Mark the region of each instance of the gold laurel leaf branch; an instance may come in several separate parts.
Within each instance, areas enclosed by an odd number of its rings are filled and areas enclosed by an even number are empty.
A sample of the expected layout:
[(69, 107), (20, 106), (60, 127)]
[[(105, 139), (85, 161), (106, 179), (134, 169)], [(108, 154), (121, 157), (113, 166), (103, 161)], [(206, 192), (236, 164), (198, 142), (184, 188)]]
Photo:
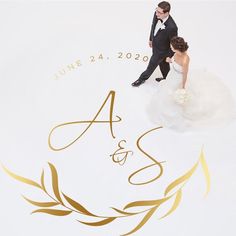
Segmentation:
[(79, 203), (69, 197), (63, 193), (62, 193), (64, 197), (71, 206), (75, 209), (79, 211), (79, 213), (81, 213), (85, 215), (90, 216), (98, 217), (98, 216), (93, 214), (93, 213), (90, 212), (84, 207)]
[(122, 235), (122, 236), (126, 236), (132, 234), (137, 231), (145, 225), (145, 224), (151, 217), (155, 212), (158, 207), (159, 206), (154, 206), (156, 207), (151, 208), (141, 221), (134, 229), (127, 233)]
[[(11, 177), (23, 183), (39, 188), (45, 192), (53, 201), (54, 202), (37, 202), (29, 199), (23, 196), (25, 200), (33, 205), (41, 207), (50, 207), (60, 205), (61, 205), (69, 210), (68, 211), (64, 211), (52, 209), (51, 210), (47, 209), (39, 209), (32, 212), (33, 213), (46, 213), (54, 215), (62, 216), (67, 215), (72, 212), (73, 212), (73, 210), (66, 206), (61, 202), (57, 199), (57, 200), (49, 194), (46, 190), (44, 183), (44, 170), (42, 171), (41, 178), (41, 182), (42, 186), (36, 182), (27, 178), (17, 175), (9, 170), (4, 166), (2, 165), (3, 168), (6, 173)], [(54, 191), (55, 195), (59, 193), (58, 185), (57, 172), (54, 166), (50, 163), (51, 172), (54, 183), (53, 182)]]
[[(38, 188), (43, 190), (43, 191), (51, 198), (56, 202), (39, 202), (33, 201), (23, 196), (24, 199), (30, 203), (36, 206), (43, 207), (48, 207), (55, 206), (61, 204), (61, 202), (57, 202), (53, 197), (48, 194), (45, 188), (44, 183), (44, 170), (42, 173), (41, 178), (42, 186), (36, 182), (27, 178), (17, 175), (12, 172), (2, 165), (3, 168), (6, 173), (13, 178), (21, 182)], [(56, 210), (50, 209), (52, 210), (46, 209), (38, 209), (38, 210), (31, 212), (34, 213), (40, 212), (42, 213), (46, 213), (54, 215), (58, 215), (64, 216), (62, 215), (67, 215), (73, 211), (66, 211)]]
[[(175, 211), (179, 205), (182, 198), (182, 189), (186, 183), (190, 178), (193, 174), (200, 163), (201, 163), (204, 173), (207, 184), (207, 192), (205, 193), (208, 193), (210, 188), (210, 176), (209, 172), (204, 156), (203, 150), (202, 149), (200, 156), (200, 157), (196, 164), (185, 174), (171, 183), (172, 184), (169, 184), (165, 191), (164, 198), (156, 200), (148, 201), (140, 201), (132, 202), (128, 204), (124, 207), (124, 210), (128, 208), (135, 207), (145, 206), (154, 205), (156, 204), (155, 208), (157, 209), (158, 207), (171, 198), (175, 195), (176, 195), (174, 202), (170, 210), (163, 216), (159, 219), (162, 219), (166, 217)], [(135, 229), (124, 235), (122, 236), (128, 235), (135, 232), (143, 226), (147, 221), (144, 221), (144, 218), (143, 220)], [(167, 194), (181, 183), (183, 183), (183, 186), (178, 189), (175, 193), (168, 197), (166, 197)], [(133, 213), (136, 214), (140, 214), (138, 213)], [(147, 220), (149, 219), (147, 216)], [(122, 213), (122, 211), (119, 212)]]
[(196, 169), (199, 163), (199, 161), (189, 170), (191, 171), (189, 171), (185, 174), (171, 183), (172, 184), (169, 184), (165, 191), (164, 195), (166, 196), (169, 192), (182, 183), (184, 183), (188, 180), (189, 180), (191, 176), (192, 176)]
[[(141, 221), (134, 229), (127, 233), (121, 236), (124, 236), (132, 234), (142, 228), (155, 212), (157, 209), (159, 207), (164, 203), (174, 196), (175, 196), (175, 199), (173, 204), (170, 210), (163, 216), (159, 219), (162, 219), (166, 217), (175, 211), (179, 205), (181, 201), (182, 197), (182, 189), (185, 184), (190, 178), (193, 174), (200, 163), (201, 163), (204, 170), (204, 173), (206, 177), (206, 179), (209, 179), (209, 172), (204, 157), (203, 152), (202, 152), (199, 159), (195, 165), (185, 174), (171, 183), (166, 189), (165, 191), (165, 197), (161, 199), (145, 201), (138, 201), (132, 202), (126, 205), (123, 209), (124, 210), (120, 210), (116, 208), (111, 208), (114, 210), (119, 213), (123, 215), (124, 216), (108, 217), (107, 219), (97, 222), (83, 222), (79, 221), (79, 222), (92, 226), (100, 226), (106, 224), (107, 224), (118, 218), (124, 217), (128, 217), (133, 215), (137, 215), (146, 212), (148, 212)], [(146, 206), (154, 206), (150, 209), (144, 210), (145, 211), (136, 212), (132, 212), (132, 213), (124, 211), (125, 210), (130, 208), (139, 207), (143, 207)], [(183, 183), (183, 187), (182, 185), (176, 192), (171, 195), (167, 197), (166, 196), (172, 190), (180, 184)], [(208, 180), (208, 187), (210, 182)]]
[(30, 214), (39, 213), (44, 213), (57, 216), (64, 216), (68, 215), (72, 213), (72, 211), (64, 210), (48, 209), (39, 209), (34, 211)]
[(116, 219), (118, 217), (109, 217), (105, 219), (97, 222), (85, 222), (77, 220), (79, 222), (86, 225), (93, 226), (102, 226), (110, 223)]
[(52, 185), (54, 193), (56, 198), (61, 204), (62, 205), (64, 206), (64, 204), (62, 200), (59, 192), (58, 181), (58, 176), (57, 171), (53, 164), (49, 163), (48, 162), (51, 171), (52, 179)]
[(61, 204), (57, 202), (39, 202), (33, 201), (29, 199), (24, 196), (22, 196), (25, 200), (33, 205), (41, 207), (51, 207)]
[(9, 170), (4, 166), (2, 164), (2, 167), (7, 174), (13, 178), (19, 181), (32, 186), (42, 189), (42, 188), (39, 184), (34, 181), (27, 178), (25, 178), (21, 176), (15, 174)]
[[(100, 226), (108, 224), (112, 222), (116, 219), (124, 217), (129, 217), (135, 215), (141, 214), (147, 212), (138, 225), (134, 229), (127, 233), (122, 236), (129, 235), (137, 231), (142, 228), (160, 206), (170, 199), (175, 196), (175, 199), (169, 211), (163, 216), (159, 219), (162, 219), (166, 217), (176, 210), (179, 205), (182, 198), (182, 190), (187, 181), (188, 181), (195, 171), (199, 164), (201, 164), (204, 174), (207, 186), (206, 195), (210, 189), (210, 176), (206, 161), (202, 149), (199, 159), (195, 165), (185, 174), (177, 179), (167, 186), (166, 190), (165, 188), (164, 198), (153, 200), (137, 201), (129, 203), (122, 210), (112, 207), (112, 209), (122, 215), (112, 216), (99, 216), (94, 214), (89, 211), (79, 203), (72, 199), (68, 196), (62, 192), (64, 198), (74, 209), (69, 207), (63, 203), (59, 190), (58, 176), (57, 171), (53, 164), (48, 163), (51, 171), (52, 185), (54, 194), (56, 199), (47, 192), (44, 182), (44, 170), (42, 171), (41, 176), (41, 185), (32, 180), (22, 177), (13, 173), (3, 166), (3, 168), (6, 172), (10, 176), (17, 180), (41, 189), (54, 201), (52, 202), (39, 202), (33, 201), (23, 196), (25, 200), (32, 204), (36, 206), (43, 207), (42, 209), (37, 209), (31, 213), (44, 213), (59, 216), (65, 216), (70, 214), (74, 212), (88, 216), (104, 219), (96, 222), (87, 222), (76, 220), (79, 222), (86, 225), (93, 226)], [(124, 210), (137, 207), (146, 207), (148, 206), (153, 206), (149, 209), (146, 209), (141, 211), (133, 212), (128, 212)], [(51, 207), (60, 205), (67, 209), (67, 210), (48, 209), (47, 207)], [(176, 192), (169, 196), (167, 196), (173, 189), (180, 185), (181, 183), (182, 185)]]
[(64, 204), (62, 200), (59, 192), (58, 181), (58, 176), (57, 171), (53, 164), (49, 163), (48, 162), (51, 171), (52, 179), (53, 191), (56, 197), (56, 199), (47, 192), (44, 182), (44, 170), (42, 170), (41, 177), (41, 185), (34, 181), (21, 176), (15, 174), (3, 166), (3, 168), (8, 175), (15, 179), (19, 181), (33, 186), (39, 188), (45, 192), (47, 196), (51, 198), (54, 201), (48, 202), (40, 202), (34, 201), (24, 196), (23, 197), (26, 201), (33, 205), (40, 207), (51, 207), (60, 205), (67, 209), (69, 211), (65, 211), (53, 209), (38, 209), (32, 212), (33, 213), (46, 213), (54, 215), (62, 216), (70, 214), (71, 212), (80, 213), (84, 214), (85, 215), (97, 217), (102, 218), (108, 218), (106, 217), (98, 216), (90, 212), (80, 204), (67, 196), (63, 194), (64, 198), (76, 209), (80, 211), (78, 211), (74, 210)]
[(195, 165), (185, 174), (170, 184), (168, 186), (165, 191), (165, 195), (164, 193), (165, 197), (169, 192), (182, 183), (185, 185), (187, 181), (188, 181), (195, 171), (199, 164), (200, 163), (202, 167), (204, 174), (206, 182), (207, 187), (205, 195), (209, 192), (210, 188), (210, 176), (208, 167), (206, 162), (205, 159), (203, 150), (202, 149), (199, 158), (199, 159)]
[(42, 202), (34, 201), (24, 196), (23, 197), (26, 201), (35, 206), (42, 207), (51, 207), (55, 206), (62, 205), (63, 207), (68, 209), (68, 211), (65, 211), (53, 209), (38, 209), (32, 212), (33, 213), (46, 213), (48, 214), (62, 216), (70, 214), (71, 212), (80, 213), (84, 214), (85, 215), (103, 218), (107, 218), (94, 215), (77, 202), (73, 200), (64, 194), (63, 195), (68, 202), (76, 209), (80, 211), (76, 211), (66, 206), (65, 205), (62, 200), (59, 192), (58, 181), (58, 176), (57, 171), (53, 164), (49, 163), (48, 162), (51, 171), (52, 179), (53, 191), (56, 197), (56, 199), (47, 192), (44, 182), (44, 170), (42, 170), (41, 179), (41, 185), (34, 181), (21, 176), (15, 174), (3, 166), (3, 168), (8, 175), (17, 180), (26, 184), (32, 185), (33, 186), (39, 188), (45, 192), (47, 196), (48, 196), (54, 201), (48, 202)]

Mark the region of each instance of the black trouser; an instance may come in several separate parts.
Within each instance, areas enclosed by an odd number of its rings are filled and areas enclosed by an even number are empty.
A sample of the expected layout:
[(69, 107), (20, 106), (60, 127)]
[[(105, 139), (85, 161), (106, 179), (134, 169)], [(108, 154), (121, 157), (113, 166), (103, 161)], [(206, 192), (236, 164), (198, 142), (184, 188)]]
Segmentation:
[(155, 50), (153, 50), (153, 53), (151, 57), (148, 65), (146, 70), (140, 75), (139, 79), (143, 80), (147, 80), (152, 74), (157, 67), (159, 65), (163, 78), (165, 79), (170, 69), (169, 62), (168, 64), (165, 60), (167, 56), (166, 54), (160, 54), (159, 52), (155, 52)]

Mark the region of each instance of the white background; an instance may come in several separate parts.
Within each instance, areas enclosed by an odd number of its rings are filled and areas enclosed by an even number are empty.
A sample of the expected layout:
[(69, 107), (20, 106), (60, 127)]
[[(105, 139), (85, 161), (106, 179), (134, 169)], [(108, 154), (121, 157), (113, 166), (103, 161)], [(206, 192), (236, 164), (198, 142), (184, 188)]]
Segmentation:
[[(161, 198), (167, 185), (190, 169), (195, 164), (203, 144), (211, 178), (211, 190), (208, 196), (204, 198), (205, 184), (202, 171), (199, 167), (193, 177), (185, 187), (181, 204), (173, 214), (162, 220), (157, 219), (163, 214), (157, 212), (136, 235), (188, 236), (207, 235), (235, 235), (234, 220), (236, 216), (235, 149), (236, 128), (235, 123), (225, 128), (203, 133), (191, 133), (183, 134), (164, 129), (152, 134), (142, 142), (143, 147), (158, 160), (166, 162), (163, 176), (160, 180), (145, 186), (132, 186), (127, 182), (128, 176), (136, 170), (151, 163), (137, 148), (136, 141), (141, 134), (154, 127), (147, 117), (144, 109), (157, 85), (154, 80), (158, 71), (139, 89), (129, 86), (147, 66), (142, 60), (118, 58), (119, 52), (146, 55), (152, 55), (148, 45), (149, 32), (154, 11), (157, 5), (157, 1), (109, 1), (37, 2), (23, 1), (21, 2), (0, 2), (0, 78), (1, 82), (0, 91), (1, 123), (0, 123), (1, 163), (18, 174), (38, 181), (43, 167), (49, 184), (50, 180), (48, 162), (54, 163), (58, 170), (61, 190), (95, 213), (102, 215), (112, 215), (111, 207), (121, 208), (128, 202)], [(203, 67), (219, 75), (235, 96), (235, 39), (236, 35), (235, 20), (236, 3), (232, 1), (171, 1), (172, 7), (171, 13), (179, 28), (179, 35), (184, 37), (190, 46), (191, 68)], [(65, 217), (55, 217), (43, 214), (29, 215), (36, 208), (23, 201), (22, 194), (36, 201), (48, 200), (40, 191), (10, 178), (2, 169), (0, 175), (0, 208), (1, 232), (8, 236), (17, 235), (23, 236), (55, 234), (59, 236), (66, 235), (120, 235), (129, 231), (141, 220), (141, 216), (123, 219), (102, 227), (94, 228), (80, 224), (74, 219), (82, 219), (78, 214)], [(53, 152), (47, 145), (48, 134), (52, 127), (58, 124), (71, 121), (92, 119), (110, 90), (116, 90), (114, 114), (122, 117), (122, 122), (113, 125), (116, 139), (111, 138), (108, 125), (94, 125), (76, 144), (61, 152)], [(112, 162), (109, 155), (117, 149), (117, 143), (123, 139), (127, 140), (126, 149), (134, 151), (134, 155), (129, 157), (124, 166), (120, 166)], [(82, 131), (80, 125), (58, 133), (58, 139), (62, 144)], [(78, 59), (82, 61), (82, 66), (56, 78), (55, 74)], [(108, 103), (99, 118), (108, 120)], [(96, 58), (94, 64), (90, 60), (90, 55)], [(97, 58), (102, 52), (104, 60)]]

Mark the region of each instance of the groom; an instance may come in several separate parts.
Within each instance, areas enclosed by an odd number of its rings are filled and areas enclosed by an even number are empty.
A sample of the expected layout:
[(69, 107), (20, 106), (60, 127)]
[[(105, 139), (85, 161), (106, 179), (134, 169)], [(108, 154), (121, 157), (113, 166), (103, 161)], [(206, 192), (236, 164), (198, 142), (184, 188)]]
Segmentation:
[(177, 36), (178, 29), (175, 22), (169, 14), (171, 7), (169, 3), (165, 1), (159, 3), (154, 15), (150, 34), (149, 45), (152, 49), (152, 55), (149, 62), (147, 69), (140, 75), (139, 79), (132, 83), (132, 86), (137, 87), (144, 83), (152, 74), (159, 64), (162, 74), (163, 78), (156, 78), (156, 81), (160, 81), (163, 79), (165, 79), (170, 69), (169, 64), (165, 61), (166, 57), (172, 57), (173, 53), (170, 48), (170, 41), (172, 37)]

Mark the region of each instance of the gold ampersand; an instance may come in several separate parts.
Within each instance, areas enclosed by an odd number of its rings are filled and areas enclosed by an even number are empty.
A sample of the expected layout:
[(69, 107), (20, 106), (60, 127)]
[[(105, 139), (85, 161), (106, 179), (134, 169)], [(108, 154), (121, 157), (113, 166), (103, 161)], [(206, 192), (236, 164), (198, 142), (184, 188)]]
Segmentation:
[(125, 151), (119, 152), (125, 148), (122, 146), (121, 145), (122, 142), (126, 143), (126, 140), (122, 140), (118, 143), (118, 147), (119, 147), (114, 153), (110, 155), (112, 158), (113, 162), (118, 163), (120, 165), (124, 165), (126, 161), (129, 154), (133, 155), (133, 151)]

